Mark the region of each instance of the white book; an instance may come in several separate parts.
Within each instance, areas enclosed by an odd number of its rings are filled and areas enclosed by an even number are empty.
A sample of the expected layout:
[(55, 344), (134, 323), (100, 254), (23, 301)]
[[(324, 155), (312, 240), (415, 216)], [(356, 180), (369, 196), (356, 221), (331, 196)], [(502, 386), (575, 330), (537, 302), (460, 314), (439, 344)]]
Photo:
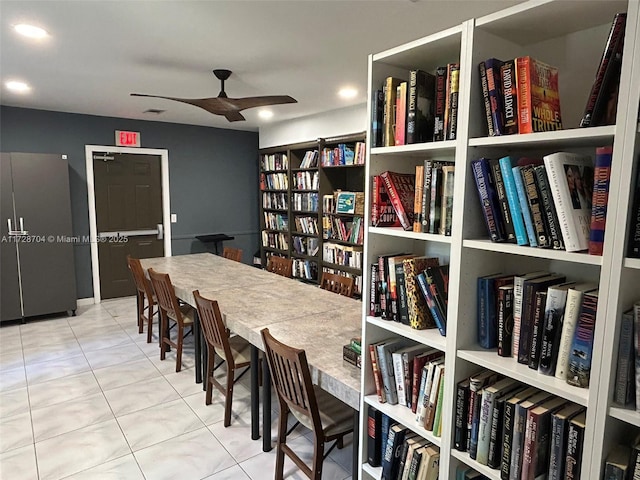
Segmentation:
[(583, 294), (588, 291), (594, 290), (598, 287), (593, 284), (580, 284), (570, 288), (567, 292), (567, 297), (558, 354), (555, 373), (555, 377), (562, 380), (566, 380), (569, 366), (569, 361), (573, 339), (579, 316)]
[(567, 152), (557, 152), (544, 157), (544, 163), (547, 173), (552, 196), (556, 210), (565, 246), (567, 252), (587, 250), (589, 245), (594, 172), (593, 161), (590, 157)]
[(401, 351), (396, 351), (392, 353), (393, 366), (396, 388), (397, 396), (397, 400), (398, 404), (406, 406), (406, 399), (405, 376), (403, 358)]
[(418, 398), (418, 403), (416, 415), (416, 423), (422, 426), (424, 425), (425, 417), (429, 401), (434, 375), (435, 367), (440, 364), (444, 364), (444, 359), (443, 358), (429, 362), (425, 385), (423, 391), (422, 398)]

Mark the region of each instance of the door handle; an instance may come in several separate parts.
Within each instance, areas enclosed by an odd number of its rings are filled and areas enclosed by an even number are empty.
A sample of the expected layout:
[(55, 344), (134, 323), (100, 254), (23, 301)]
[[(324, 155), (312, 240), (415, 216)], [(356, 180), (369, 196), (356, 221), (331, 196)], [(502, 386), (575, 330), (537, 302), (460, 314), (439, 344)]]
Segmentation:
[(157, 231), (158, 229), (157, 239), (162, 240), (164, 237), (163, 224), (157, 224)]
[(12, 221), (9, 217), (7, 220), (8, 228), (8, 235), (13, 236), (23, 236), (28, 235), (28, 232), (24, 230), (23, 225), (24, 225), (22, 216), (21, 218), (20, 216), (20, 223), (21, 229), (19, 230), (14, 230), (13, 228)]
[(24, 228), (24, 222), (23, 217), (20, 217), (19, 220), (20, 229), (20, 233), (19, 234), (24, 236), (28, 235), (28, 230), (27, 232)]

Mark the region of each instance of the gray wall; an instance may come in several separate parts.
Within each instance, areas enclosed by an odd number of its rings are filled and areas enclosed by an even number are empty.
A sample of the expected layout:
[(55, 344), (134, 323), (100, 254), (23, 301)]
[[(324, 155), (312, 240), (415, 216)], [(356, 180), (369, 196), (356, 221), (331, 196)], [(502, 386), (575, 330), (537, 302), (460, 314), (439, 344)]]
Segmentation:
[[(225, 233), (236, 238), (224, 244), (244, 249), (244, 263), (250, 263), (254, 253), (259, 247), (258, 148), (258, 133), (252, 132), (176, 124), (64, 113), (2, 106), (0, 110), (0, 151), (8, 152), (59, 153), (68, 155), (74, 235), (89, 235), (88, 203), (86, 179), (85, 145), (114, 145), (114, 130), (140, 131), (141, 147), (146, 148), (168, 149), (169, 155), (169, 167), (171, 212), (178, 214), (178, 223), (172, 225), (172, 249), (174, 255), (206, 251), (204, 245), (193, 237), (206, 233)], [(75, 245), (76, 278), (78, 298), (93, 297), (90, 248), (89, 244)]]

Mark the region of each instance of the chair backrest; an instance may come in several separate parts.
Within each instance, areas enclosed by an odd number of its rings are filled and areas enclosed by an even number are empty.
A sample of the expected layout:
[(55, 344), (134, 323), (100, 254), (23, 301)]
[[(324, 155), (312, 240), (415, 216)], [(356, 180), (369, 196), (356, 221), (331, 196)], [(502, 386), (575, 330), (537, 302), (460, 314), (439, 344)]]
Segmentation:
[(139, 259), (133, 258), (129, 255), (127, 255), (127, 261), (128, 267), (132, 274), (137, 291), (144, 294), (152, 304), (153, 292), (152, 287), (150, 282), (144, 274), (144, 270)]
[(229, 341), (230, 334), (229, 330), (224, 323), (217, 301), (208, 299), (201, 296), (198, 290), (194, 290), (193, 294), (196, 304), (202, 330), (207, 344), (216, 348), (219, 355), (224, 351), (225, 359), (228, 363), (233, 362), (233, 357)]
[(290, 259), (282, 257), (275, 255), (269, 257), (267, 265), (267, 271), (291, 278), (292, 277), (293, 261)]
[(235, 248), (231, 247), (224, 247), (223, 250), (223, 257), (232, 260), (239, 262), (243, 261), (242, 260), (242, 253), (243, 253), (242, 249)]
[(348, 277), (341, 275), (327, 272), (323, 272), (320, 287), (327, 290), (352, 298), (354, 286), (354, 281), (353, 277)]
[(162, 312), (179, 323), (179, 325), (183, 323), (182, 313), (180, 309), (173, 285), (172, 285), (169, 274), (156, 272), (151, 267), (148, 270), (150, 280), (157, 298), (158, 305)]
[(269, 332), (269, 328), (261, 329), (265, 354), (271, 375), (271, 379), (278, 396), (281, 405), (286, 404), (295, 416), (306, 426), (316, 431), (322, 431), (322, 427), (317, 402), (305, 351), (284, 344), (278, 341)]

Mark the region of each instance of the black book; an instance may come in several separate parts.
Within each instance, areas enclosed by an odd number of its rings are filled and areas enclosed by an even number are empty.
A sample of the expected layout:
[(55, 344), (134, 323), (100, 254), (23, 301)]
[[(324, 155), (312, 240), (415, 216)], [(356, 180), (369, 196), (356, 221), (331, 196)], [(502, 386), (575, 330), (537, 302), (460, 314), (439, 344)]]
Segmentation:
[(549, 234), (552, 249), (560, 250), (565, 249), (559, 222), (548, 179), (545, 166), (543, 165), (534, 166), (534, 171), (536, 176), (536, 180), (539, 191), (543, 211), (545, 215), (544, 218)]
[(513, 436), (516, 404), (526, 400), (539, 391), (534, 387), (529, 387), (507, 399), (504, 405), (503, 418), (502, 447), (502, 457), (500, 465), (501, 473), (501, 480), (509, 480), (510, 475), (511, 455), (511, 451)]
[(456, 395), (455, 425), (454, 434), (454, 449), (465, 452), (467, 449), (467, 422), (470, 393), (470, 384), (469, 379), (465, 379), (457, 384)]
[(533, 221), (533, 225), (536, 236), (538, 247), (543, 248), (549, 248), (551, 245), (549, 234), (545, 221), (545, 216), (543, 212), (542, 202), (537, 184), (536, 177), (533, 165), (526, 165), (521, 168), (521, 173), (524, 187)]
[(586, 411), (582, 411), (569, 422), (564, 477), (567, 480), (575, 480), (580, 479), (581, 466), (582, 462), (582, 453), (586, 423)]
[(395, 264), (396, 280), (397, 311), (398, 321), (404, 324), (409, 325), (408, 303), (407, 302), (406, 285), (404, 269), (402, 261)]
[(528, 367), (537, 371), (539, 364), (539, 360), (541, 351), (542, 337), (542, 333), (544, 326), (545, 307), (547, 299), (547, 291), (536, 292), (534, 313), (531, 334)]
[(515, 230), (509, 206), (502, 174), (499, 159), (490, 159), (489, 163), (495, 189), (496, 190), (498, 203), (505, 235), (505, 241), (512, 243), (517, 243), (516, 239)]
[(400, 456), (404, 442), (408, 429), (400, 424), (396, 424), (390, 428), (388, 439), (382, 464), (382, 473), (381, 480), (394, 480), (396, 479), (400, 461)]
[(434, 141), (438, 141), (445, 140), (445, 132), (444, 128), (447, 85), (447, 66), (442, 66), (437, 68), (435, 74), (436, 79), (435, 86), (435, 107), (434, 130)]
[(504, 62), (500, 68), (501, 84), (503, 97), (504, 117), (504, 134), (518, 134), (518, 118), (517, 95), (516, 71), (514, 58)]
[(628, 237), (627, 250), (627, 256), (633, 258), (640, 258), (640, 168), (637, 168), (634, 182), (634, 186), (632, 190), (633, 198), (632, 204), (629, 215)]
[(484, 108), (485, 118), (487, 125), (487, 132), (488, 136), (494, 136), (496, 135), (492, 116), (491, 107), (489, 96), (488, 81), (486, 70), (486, 66), (484, 61), (479, 63), (479, 71), (481, 84), (481, 88)]
[(372, 114), (372, 147), (379, 147), (383, 146), (382, 134), (383, 132), (383, 123), (384, 101), (384, 93), (382, 89), (375, 91), (373, 94), (371, 116)]
[(504, 408), (507, 400), (516, 396), (525, 391), (528, 388), (520, 386), (514, 391), (509, 391), (501, 395), (495, 399), (494, 404), (491, 421), (491, 425), (489, 441), (489, 449), (487, 465), (491, 468), (496, 469), (500, 468), (502, 457), (502, 451), (503, 445), (502, 440), (503, 436), (504, 416)]
[(570, 404), (551, 415), (551, 438), (549, 452), (549, 468), (547, 476), (549, 480), (559, 480), (563, 479), (565, 465), (567, 445), (567, 438), (570, 420), (584, 409), (582, 406), (575, 404)]
[(503, 285), (498, 288), (497, 297), (497, 352), (499, 356), (506, 357), (511, 357), (512, 342), (513, 334), (513, 315), (514, 293), (514, 286), (512, 283), (507, 285)]
[(411, 70), (410, 73), (408, 102), (407, 109), (407, 144), (422, 143), (433, 140), (434, 124), (435, 80), (435, 76), (422, 70)]
[(382, 437), (382, 412), (381, 412), (372, 406), (368, 406), (368, 426), (367, 430), (368, 434), (367, 452), (368, 456), (368, 463), (373, 467), (377, 467), (381, 465), (381, 459), (382, 447), (381, 443)]

